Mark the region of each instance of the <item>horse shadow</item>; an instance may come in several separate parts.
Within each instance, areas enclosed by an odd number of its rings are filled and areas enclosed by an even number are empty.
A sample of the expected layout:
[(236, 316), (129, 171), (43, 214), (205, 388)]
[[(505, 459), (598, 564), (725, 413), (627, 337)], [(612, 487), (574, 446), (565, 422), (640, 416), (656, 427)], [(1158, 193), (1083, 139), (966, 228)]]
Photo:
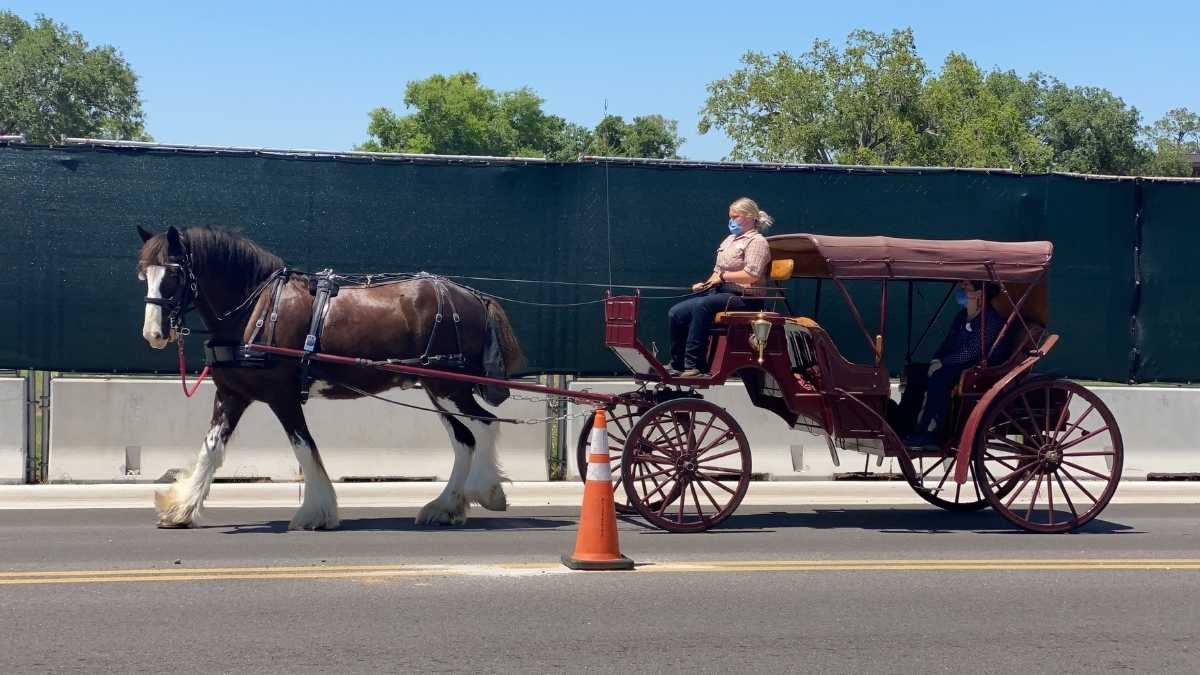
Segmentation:
[[(327, 531), (331, 534), (339, 532), (412, 532), (445, 533), (481, 531), (534, 531), (574, 527), (577, 523), (573, 520), (533, 517), (483, 517), (470, 517), (467, 522), (461, 525), (450, 526), (418, 525), (412, 517), (370, 517), (342, 519), (338, 529)], [(224, 534), (247, 534), (288, 533), (288, 520), (273, 520), (253, 524), (212, 526), (224, 529)]]
[[(787, 528), (803, 528), (816, 530), (839, 529), (856, 529), (878, 532), (882, 534), (943, 533), (966, 533), (1006, 535), (1034, 534), (1017, 527), (992, 510), (957, 512), (919, 508), (818, 508), (794, 512), (774, 511), (744, 514), (734, 514), (705, 534), (728, 534), (766, 532)], [(1096, 518), (1070, 534), (1078, 535), (1117, 534), (1143, 534), (1130, 525)], [(670, 534), (655, 527), (641, 518), (625, 516), (622, 521), (645, 529), (649, 533)]]

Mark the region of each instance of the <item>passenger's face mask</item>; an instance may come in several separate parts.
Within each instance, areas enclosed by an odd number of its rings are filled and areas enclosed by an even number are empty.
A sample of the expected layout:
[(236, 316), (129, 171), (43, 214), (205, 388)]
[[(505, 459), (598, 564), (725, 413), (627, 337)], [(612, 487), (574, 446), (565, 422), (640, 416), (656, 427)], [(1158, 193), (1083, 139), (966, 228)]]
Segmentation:
[(968, 306), (968, 296), (966, 292), (963, 288), (960, 287), (955, 290), (954, 298), (957, 304), (964, 307)]
[(744, 231), (741, 225), (734, 218), (730, 218), (728, 222), (728, 228), (730, 233), (736, 236), (741, 234)]

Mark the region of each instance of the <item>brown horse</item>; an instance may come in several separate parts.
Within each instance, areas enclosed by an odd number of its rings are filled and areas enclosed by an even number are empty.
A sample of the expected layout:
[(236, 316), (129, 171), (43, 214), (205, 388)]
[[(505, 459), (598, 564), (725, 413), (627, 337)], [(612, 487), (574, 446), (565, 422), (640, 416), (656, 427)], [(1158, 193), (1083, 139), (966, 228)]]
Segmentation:
[[(252, 341), (300, 350), (309, 332), (315, 301), (308, 274), (283, 272), (283, 261), (240, 235), (209, 228), (170, 229), (156, 235), (138, 227), (143, 242), (138, 261), (138, 274), (147, 284), (143, 337), (157, 350), (178, 338), (184, 314), (194, 305), (215, 344), (235, 345)], [(393, 282), (342, 287), (326, 304), (319, 351), (377, 360), (442, 355), (461, 355), (463, 372), (484, 374), (484, 350), (489, 342), (498, 345), (508, 374), (521, 367), (522, 353), (500, 304), (438, 277), (419, 275)], [(281, 423), (302, 469), (305, 486), (303, 502), (289, 524), (291, 529), (327, 529), (339, 526), (335, 492), (302, 413), (301, 366), (297, 360), (278, 358), (260, 367), (221, 367), (211, 370), (217, 389), (211, 423), (194, 467), (155, 499), (160, 527), (188, 527), (195, 523), (214, 476), (223, 461), (226, 445), (246, 408), (255, 400), (267, 404)], [(505, 510), (506, 501), (495, 451), (497, 421), (475, 399), (473, 386), (435, 378), (416, 378), (373, 370), (312, 362), (309, 367), (313, 395), (328, 398), (354, 398), (420, 383), (440, 413), (456, 458), (442, 495), (423, 507), (416, 520), (421, 524), (462, 524), (471, 501), (491, 510)]]

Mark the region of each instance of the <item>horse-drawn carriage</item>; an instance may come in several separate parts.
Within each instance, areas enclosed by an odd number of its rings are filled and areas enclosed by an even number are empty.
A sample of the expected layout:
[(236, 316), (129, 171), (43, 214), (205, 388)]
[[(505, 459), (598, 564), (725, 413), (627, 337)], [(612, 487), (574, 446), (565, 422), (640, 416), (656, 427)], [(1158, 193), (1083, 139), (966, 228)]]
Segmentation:
[[(937, 241), (797, 234), (771, 237), (771, 278), (778, 292), (769, 311), (718, 313), (709, 346), (710, 374), (695, 379), (675, 376), (638, 337), (639, 296), (608, 297), (605, 304), (606, 342), (637, 378), (639, 389), (620, 395), (609, 413), (610, 447), (621, 450), (612, 456), (615, 490), (623, 488), (628, 506), (658, 527), (675, 532), (701, 531), (715, 526), (732, 513), (744, 497), (751, 479), (751, 452), (745, 433), (728, 411), (703, 399), (699, 391), (739, 376), (755, 406), (774, 412), (791, 427), (824, 436), (836, 465), (840, 448), (894, 459), (904, 478), (925, 501), (952, 511), (971, 511), (990, 505), (1012, 523), (1035, 532), (1063, 532), (1078, 528), (1096, 516), (1111, 499), (1121, 476), (1123, 449), (1119, 427), (1099, 396), (1073, 381), (1031, 374), (1032, 367), (1056, 344), (1058, 336), (1047, 332), (1047, 277), (1053, 247), (1047, 242)], [(947, 283), (951, 287), (920, 337), (925, 338), (959, 281), (984, 281), (999, 292), (983, 299), (1005, 318), (1001, 333), (981, 345), (982, 361), (964, 371), (952, 395), (949, 418), (936, 446), (906, 447), (897, 428), (911, 425), (891, 398), (891, 380), (885, 363), (889, 288), (899, 282), (908, 286), (908, 362), (921, 344), (911, 345), (914, 284)], [(874, 358), (867, 364), (848, 361), (818, 320), (822, 283), (831, 283), (840, 291)], [(874, 282), (880, 291), (879, 328), (872, 336), (846, 282)], [(815, 280), (814, 316), (796, 316), (780, 282), (794, 278)], [(586, 426), (577, 445), (582, 476), (589, 438)], [(987, 358), (1006, 338), (1014, 345), (998, 363)]]
[[(1118, 425), (1103, 401), (1078, 383), (1031, 374), (1031, 369), (1059, 339), (1045, 330), (1051, 244), (1044, 242), (933, 241), (796, 234), (771, 237), (771, 278), (779, 291), (770, 310), (718, 314), (709, 348), (711, 375), (683, 378), (668, 371), (638, 336), (639, 295), (605, 298), (605, 343), (634, 373), (637, 389), (616, 395), (548, 387), (506, 378), (520, 360), (520, 350), (504, 312), (492, 298), (432, 275), (315, 275), (287, 269), (280, 259), (240, 236), (203, 228), (171, 229), (158, 235), (143, 230), (138, 270), (147, 283), (145, 338), (156, 348), (178, 339), (182, 375), (184, 318), (194, 307), (210, 333), (207, 352), (217, 389), (211, 427), (192, 470), (156, 498), (161, 526), (191, 526), (242, 414), (253, 401), (266, 402), (279, 419), (304, 470), (305, 498), (290, 526), (300, 529), (338, 526), (335, 494), (301, 410), (310, 388), (331, 399), (372, 396), (397, 386), (423, 385), (450, 437), (456, 460), (444, 492), (419, 513), (419, 523), (461, 524), (471, 502), (502, 511), (506, 504), (494, 450), (496, 417), (474, 401), (477, 393), (495, 404), (512, 388), (573, 399), (607, 409), (616, 488), (623, 487), (628, 506), (659, 527), (678, 532), (710, 529), (729, 516), (743, 499), (751, 478), (751, 454), (746, 435), (728, 411), (704, 399), (700, 391), (738, 376), (755, 405), (775, 413), (790, 426), (823, 435), (836, 462), (840, 448), (893, 459), (919, 496), (949, 510), (974, 510), (990, 505), (1015, 525), (1042, 533), (1075, 530), (1096, 516), (1111, 499), (1121, 475), (1123, 451)], [(1006, 318), (995, 343), (1012, 334), (1011, 355), (992, 361), (981, 329), (981, 361), (961, 374), (939, 445), (911, 448), (902, 443), (899, 430), (910, 422), (891, 400), (891, 382), (885, 360), (889, 287), (908, 284), (909, 362), (921, 344), (911, 345), (914, 284), (950, 282), (950, 292), (960, 280), (988, 282), (999, 291), (982, 300)], [(828, 282), (840, 291), (873, 356), (866, 364), (847, 360), (820, 322), (821, 284)], [(872, 336), (845, 283), (877, 282), (881, 293), (878, 331)], [(796, 316), (779, 282), (795, 278), (816, 280), (812, 316)], [(921, 336), (923, 340), (950, 298), (949, 291)], [(587, 457), (587, 428), (579, 442), (580, 459)]]

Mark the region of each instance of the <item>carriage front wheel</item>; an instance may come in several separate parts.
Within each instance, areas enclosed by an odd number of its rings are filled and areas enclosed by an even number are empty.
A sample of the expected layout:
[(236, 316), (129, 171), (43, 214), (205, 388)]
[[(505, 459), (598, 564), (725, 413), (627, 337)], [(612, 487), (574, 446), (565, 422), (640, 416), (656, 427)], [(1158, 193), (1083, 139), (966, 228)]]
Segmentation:
[(699, 532), (713, 527), (729, 516), (743, 499), (748, 488), (751, 474), (751, 456), (748, 442), (742, 429), (726, 410), (710, 402), (698, 399), (678, 399), (664, 402), (648, 410), (630, 430), (622, 455), (622, 478), (630, 504), (653, 525), (670, 532)]
[(993, 508), (1015, 525), (1031, 531), (1049, 533), (1069, 531), (1085, 525), (1104, 509), (1115, 493), (1123, 468), (1123, 446), (1119, 427), (1110, 410), (1098, 396), (1081, 385), (1065, 380), (1035, 380), (1024, 384), (998, 399), (986, 412), (973, 454), (973, 467), (980, 488)]

